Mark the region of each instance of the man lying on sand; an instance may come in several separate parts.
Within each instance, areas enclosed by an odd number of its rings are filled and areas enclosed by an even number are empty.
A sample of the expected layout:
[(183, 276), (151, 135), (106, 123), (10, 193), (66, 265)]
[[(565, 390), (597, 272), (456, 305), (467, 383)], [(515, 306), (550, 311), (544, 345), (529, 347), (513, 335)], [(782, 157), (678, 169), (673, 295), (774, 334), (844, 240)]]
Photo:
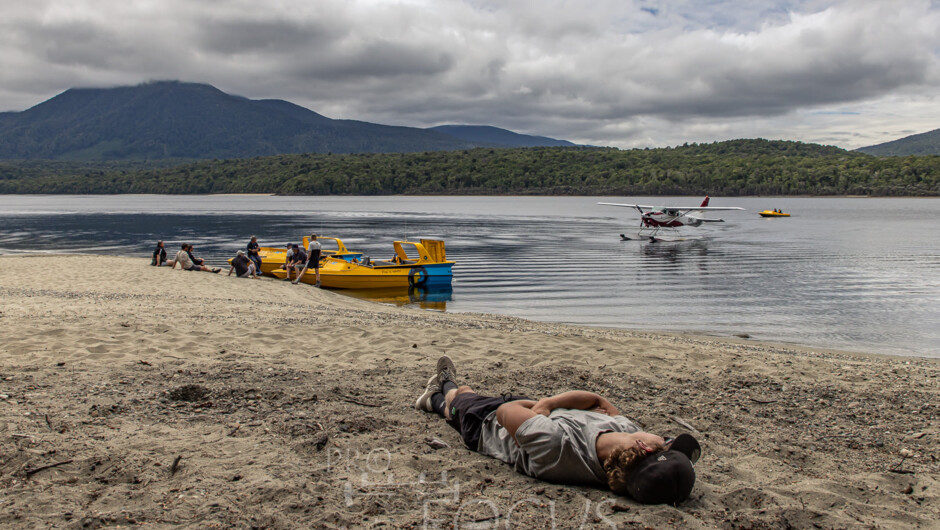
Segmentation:
[(487, 397), (476, 394), (469, 386), (457, 386), (456, 369), (450, 357), (442, 356), (437, 363), (437, 373), (431, 377), (424, 392), (414, 404), (417, 410), (437, 413), (459, 432), (468, 448), (510, 464), (521, 473), (553, 483), (604, 486), (621, 495), (627, 495), (645, 504), (675, 504), (687, 499), (695, 482), (693, 464), (701, 454), (700, 444), (690, 435), (683, 434), (672, 440), (642, 431), (637, 424), (621, 415), (609, 401), (593, 392), (572, 391), (536, 401), (522, 397)]

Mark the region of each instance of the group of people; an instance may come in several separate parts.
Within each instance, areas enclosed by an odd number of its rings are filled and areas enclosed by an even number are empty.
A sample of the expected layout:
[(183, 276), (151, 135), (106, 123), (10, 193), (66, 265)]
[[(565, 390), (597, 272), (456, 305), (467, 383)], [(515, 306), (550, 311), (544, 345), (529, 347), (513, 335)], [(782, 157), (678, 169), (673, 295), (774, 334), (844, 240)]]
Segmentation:
[[(320, 279), (319, 266), (322, 248), (316, 233), (310, 235), (307, 250), (304, 249), (297, 244), (290, 244), (286, 255), (285, 268), (287, 272), (286, 280), (296, 285), (301, 279), (308, 269), (314, 269), (316, 278), (315, 286), (320, 288)], [(297, 272), (295, 280), (291, 280), (291, 275), (292, 271)]]
[(181, 244), (181, 248), (171, 260), (167, 260), (167, 254), (164, 243), (162, 240), (157, 242), (157, 247), (153, 252), (151, 265), (156, 266), (168, 266), (175, 269), (178, 264), (182, 270), (213, 272), (211, 273), (218, 273), (222, 270), (219, 268), (211, 268), (206, 265), (204, 259), (196, 257), (193, 253), (194, 247), (192, 244), (186, 243)]
[[(285, 262), (282, 267), (287, 270), (287, 280), (291, 281), (292, 272), (296, 272), (296, 277), (291, 283), (297, 284), (309, 268), (315, 270), (316, 286), (320, 287), (319, 265), (321, 257), (321, 245), (315, 233), (310, 236), (307, 249), (303, 249), (297, 244), (288, 244)], [(152, 254), (152, 266), (169, 266), (175, 269), (177, 264), (184, 270), (204, 271), (216, 273), (220, 272), (221, 268), (209, 268), (205, 263), (205, 259), (194, 257), (192, 244), (184, 243), (173, 259), (168, 260), (164, 242), (160, 240)], [(262, 259), (260, 253), (260, 247), (256, 236), (252, 236), (245, 250), (238, 250), (232, 260), (228, 275), (235, 273), (237, 277), (244, 278), (249, 277), (255, 279), (261, 275)]]

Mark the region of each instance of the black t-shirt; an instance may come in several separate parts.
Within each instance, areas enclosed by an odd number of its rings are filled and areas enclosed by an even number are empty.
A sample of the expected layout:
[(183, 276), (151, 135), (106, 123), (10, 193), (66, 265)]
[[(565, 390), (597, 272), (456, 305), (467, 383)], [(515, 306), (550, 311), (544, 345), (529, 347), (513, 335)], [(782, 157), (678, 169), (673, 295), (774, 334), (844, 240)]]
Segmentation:
[(249, 242), (247, 245), (247, 251), (250, 256), (258, 255), (258, 251), (260, 247), (260, 245), (256, 242)]
[(165, 249), (162, 247), (156, 247), (153, 253), (152, 265), (160, 265), (167, 261), (167, 255)]
[(241, 276), (249, 271), (249, 265), (251, 262), (247, 256), (243, 255), (238, 255), (231, 261), (237, 275)]

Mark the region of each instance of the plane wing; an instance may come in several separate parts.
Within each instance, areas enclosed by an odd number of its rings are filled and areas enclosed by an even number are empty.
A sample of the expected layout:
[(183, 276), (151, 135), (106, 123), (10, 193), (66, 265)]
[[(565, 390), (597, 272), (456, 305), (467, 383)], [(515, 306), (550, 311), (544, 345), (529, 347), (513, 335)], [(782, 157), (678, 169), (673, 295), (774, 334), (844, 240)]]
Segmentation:
[(645, 205), (630, 204), (612, 203), (602, 202), (598, 202), (597, 205), (604, 205), (624, 207), (639, 208), (653, 209), (658, 207)]
[(656, 206), (631, 204), (599, 202), (596, 204), (603, 205), (649, 209), (663, 209), (676, 210), (684, 212), (693, 211), (719, 211), (740, 210), (744, 210), (744, 208), (738, 207), (720, 207), (700, 206), (688, 207)]

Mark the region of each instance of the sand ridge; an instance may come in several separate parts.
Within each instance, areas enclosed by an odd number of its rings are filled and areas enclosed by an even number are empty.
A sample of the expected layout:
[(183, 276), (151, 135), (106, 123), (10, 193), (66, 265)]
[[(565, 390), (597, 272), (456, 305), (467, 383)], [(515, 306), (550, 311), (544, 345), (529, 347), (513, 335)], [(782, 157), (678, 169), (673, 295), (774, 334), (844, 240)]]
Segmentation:
[[(800, 528), (935, 527), (940, 515), (938, 498), (939, 366), (934, 360), (847, 354), (714, 339), (540, 323), (496, 315), (446, 314), (373, 304), (301, 285), (149, 267), (147, 260), (101, 256), (0, 256), (0, 485), (0, 523), (3, 527), (137, 525), (208, 527), (466, 527), (473, 522), (513, 527)], [(457, 361), (461, 377), (483, 393), (543, 396), (574, 388), (600, 392), (652, 432), (675, 435), (693, 428), (705, 448), (692, 498), (678, 507), (643, 506), (601, 490), (548, 484), (515, 473), (507, 466), (462, 448), (456, 433), (437, 418), (412, 409), (437, 357), (445, 351)]]

